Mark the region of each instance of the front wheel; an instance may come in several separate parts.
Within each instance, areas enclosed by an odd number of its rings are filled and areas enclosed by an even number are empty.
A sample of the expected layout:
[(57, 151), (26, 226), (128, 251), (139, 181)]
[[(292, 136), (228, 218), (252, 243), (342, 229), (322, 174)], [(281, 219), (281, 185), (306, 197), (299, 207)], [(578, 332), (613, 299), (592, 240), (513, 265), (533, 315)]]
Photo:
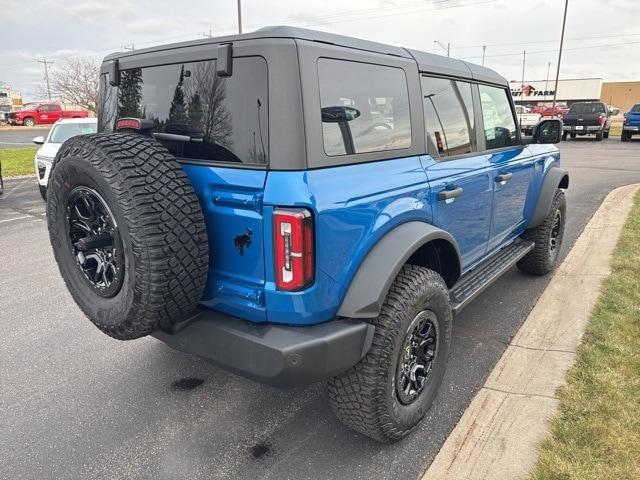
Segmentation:
[(411, 432), (420, 422), (431, 406), (445, 372), (451, 340), (452, 318), (447, 287), (441, 276), (432, 270), (412, 265), (404, 265), (391, 287), (379, 316), (374, 320), (375, 332), (371, 348), (359, 363), (347, 371), (329, 381), (328, 390), (332, 407), (338, 418), (349, 427), (372, 438), (386, 443), (400, 440)]
[(535, 243), (535, 247), (524, 257), (517, 264), (518, 268), (523, 272), (537, 275), (543, 275), (552, 271), (556, 266), (563, 238), (566, 218), (566, 199), (563, 191), (558, 189), (555, 194), (550, 210), (546, 218), (539, 226), (526, 230), (522, 237)]
[(26, 118), (23, 122), (24, 126), (28, 127), (32, 127), (36, 125), (36, 123), (34, 119), (32, 118)]

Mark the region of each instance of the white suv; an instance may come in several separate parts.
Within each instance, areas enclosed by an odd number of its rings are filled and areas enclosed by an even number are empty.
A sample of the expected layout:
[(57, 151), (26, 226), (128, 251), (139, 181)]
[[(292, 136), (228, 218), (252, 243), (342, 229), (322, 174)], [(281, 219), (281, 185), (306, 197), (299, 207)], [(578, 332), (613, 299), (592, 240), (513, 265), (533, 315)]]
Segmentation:
[(68, 139), (75, 136), (80, 135), (92, 134), (97, 132), (97, 119), (93, 118), (76, 118), (72, 119), (63, 119), (58, 121), (54, 124), (46, 137), (40, 136), (33, 139), (34, 144), (42, 145), (35, 154), (35, 169), (40, 191), (42, 198), (46, 200), (46, 189), (53, 160), (62, 144)]

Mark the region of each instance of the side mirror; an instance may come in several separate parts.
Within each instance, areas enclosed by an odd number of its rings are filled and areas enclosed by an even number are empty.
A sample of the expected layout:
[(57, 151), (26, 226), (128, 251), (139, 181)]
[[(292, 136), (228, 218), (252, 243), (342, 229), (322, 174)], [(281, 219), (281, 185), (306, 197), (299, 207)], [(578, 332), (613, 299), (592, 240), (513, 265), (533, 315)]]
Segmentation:
[(32, 140), (34, 144), (40, 145), (44, 144), (45, 140), (46, 139), (42, 136), (38, 136), (38, 137), (33, 138), (33, 140)]
[(615, 116), (619, 114), (620, 110), (617, 108), (609, 108), (609, 113), (611, 116)]
[(361, 113), (358, 109), (352, 107), (342, 106), (333, 106), (329, 107), (325, 107), (321, 109), (322, 122), (328, 123), (332, 123), (349, 122), (359, 117)]
[(560, 142), (562, 137), (562, 130), (563, 124), (561, 120), (557, 119), (550, 119), (542, 121), (535, 126), (533, 132), (533, 143), (544, 144), (556, 144)]

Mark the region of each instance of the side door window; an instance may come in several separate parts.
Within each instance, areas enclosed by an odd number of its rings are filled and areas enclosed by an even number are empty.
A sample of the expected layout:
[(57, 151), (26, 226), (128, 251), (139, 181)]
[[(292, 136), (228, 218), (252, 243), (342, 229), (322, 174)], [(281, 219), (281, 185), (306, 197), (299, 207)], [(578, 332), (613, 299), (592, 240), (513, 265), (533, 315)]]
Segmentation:
[(423, 77), (422, 87), (423, 85), (424, 102), (427, 137), (440, 157), (444, 157), (460, 155), (471, 153), (477, 150), (476, 144), (471, 83), (448, 79), (431, 77)]
[(429, 156), (422, 158), (431, 189), (431, 200), (433, 215), (433, 224), (454, 236), (461, 251), (463, 269), (470, 267), (485, 254), (489, 237), (492, 211), (493, 189), (491, 180), (492, 170), (486, 155), (478, 154), (473, 95), (474, 85), (461, 80), (423, 76), (421, 80)]
[(487, 150), (513, 146), (518, 144), (518, 139), (516, 123), (511, 107), (508, 95), (506, 89), (485, 85), (479, 85), (480, 96), (484, 126), (484, 132)]

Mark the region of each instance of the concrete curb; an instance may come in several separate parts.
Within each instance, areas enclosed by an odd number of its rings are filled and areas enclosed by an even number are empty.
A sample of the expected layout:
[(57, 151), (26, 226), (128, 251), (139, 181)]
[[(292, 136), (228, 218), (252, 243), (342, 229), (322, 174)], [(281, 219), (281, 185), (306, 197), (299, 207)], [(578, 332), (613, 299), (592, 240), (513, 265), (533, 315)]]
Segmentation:
[(640, 185), (631, 185), (615, 189), (609, 194), (591, 219), (486, 381), (469, 406), (425, 474), (423, 480), (525, 479), (536, 463), (538, 443), (548, 434), (550, 420), (558, 406), (556, 391), (565, 381), (566, 370), (574, 363), (576, 352), (605, 278), (610, 274), (610, 260), (625, 221), (633, 204), (633, 197)]

